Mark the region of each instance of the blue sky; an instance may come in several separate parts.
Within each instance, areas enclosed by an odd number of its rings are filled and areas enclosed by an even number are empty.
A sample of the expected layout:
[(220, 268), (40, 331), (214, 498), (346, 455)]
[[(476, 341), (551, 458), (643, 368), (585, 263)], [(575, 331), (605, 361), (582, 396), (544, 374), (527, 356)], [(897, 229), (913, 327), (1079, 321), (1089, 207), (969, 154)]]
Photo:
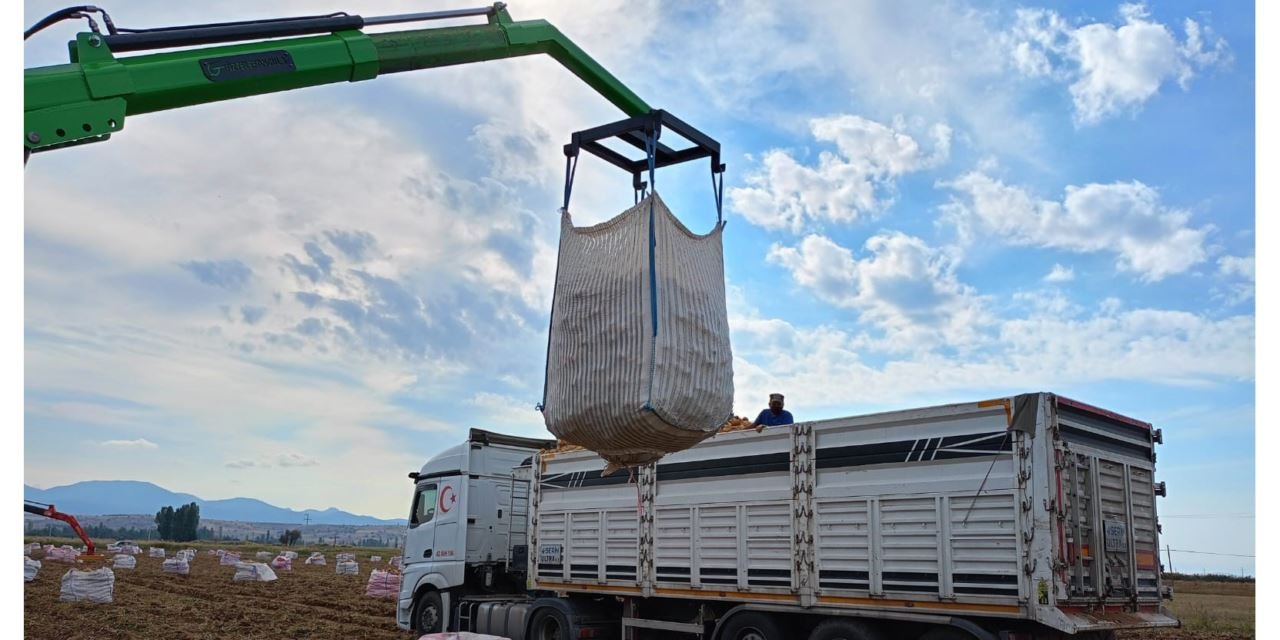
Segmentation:
[[(668, 109), (721, 140), (728, 165), (725, 236), (738, 414), (755, 414), (769, 391), (782, 391), (799, 419), (819, 418), (1041, 390), (1054, 391), (1156, 423), (1166, 431), (1158, 475), (1170, 485), (1164, 541), (1179, 549), (1252, 555), (1254, 487), (1254, 17), (1250, 3), (896, 3), (681, 3), (614, 1), (588, 3), (518, 2), (509, 7), (516, 18), (548, 18), (654, 106)], [(249, 495), (294, 508), (330, 507), (401, 517), (408, 496), (404, 474), (475, 425), (530, 435), (544, 433), (534, 406), (540, 396), (563, 164), (559, 148), (571, 132), (619, 117), (613, 108), (549, 59), (524, 59), (425, 71), (131, 118), (112, 142), (35, 156), (25, 172), (25, 480), (40, 487), (89, 479), (140, 479), (210, 498)], [(280, 2), (269, 16), (251, 2), (211, 7), (136, 1), (113, 10), (121, 26), (155, 26), (357, 9), (334, 3)], [(631, 202), (627, 177), (584, 159), (571, 207), (579, 223), (608, 219)], [(694, 229), (711, 228), (714, 213), (705, 165), (662, 172), (657, 185), (674, 211)], [(27, 66), (62, 63), (72, 27), (63, 25), (26, 44)], [(1178, 569), (1252, 570), (1251, 559), (1174, 553)], [(420, 5), (386, 1), (360, 3), (364, 15), (400, 13)], [(61, 5), (27, 2), (28, 24)]]

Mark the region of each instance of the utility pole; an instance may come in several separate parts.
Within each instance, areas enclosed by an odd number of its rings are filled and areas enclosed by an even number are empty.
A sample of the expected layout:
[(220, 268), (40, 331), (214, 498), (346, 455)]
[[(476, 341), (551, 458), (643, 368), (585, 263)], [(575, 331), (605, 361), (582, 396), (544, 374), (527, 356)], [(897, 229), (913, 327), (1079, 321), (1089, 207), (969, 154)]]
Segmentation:
[(1174, 573), (1176, 572), (1173, 567), (1171, 551), (1171, 546), (1167, 544), (1166, 549), (1169, 566), (1169, 572)]

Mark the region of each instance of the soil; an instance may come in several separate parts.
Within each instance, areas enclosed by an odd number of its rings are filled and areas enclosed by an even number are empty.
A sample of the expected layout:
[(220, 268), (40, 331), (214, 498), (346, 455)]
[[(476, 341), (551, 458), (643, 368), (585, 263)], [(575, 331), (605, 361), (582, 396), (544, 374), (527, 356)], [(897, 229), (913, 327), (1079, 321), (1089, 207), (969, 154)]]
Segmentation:
[[(341, 549), (357, 553), (360, 575), (336, 575), (334, 552), (326, 553), (328, 566), (304, 566), (305, 554), (294, 560), (292, 571), (276, 570), (278, 580), (270, 582), (232, 582), (235, 567), (219, 565), (218, 558), (201, 551), (187, 576), (162, 573), (161, 559), (146, 557), (145, 546), (135, 569), (114, 569), (116, 580), (112, 605), (59, 602), (60, 578), (72, 567), (66, 563), (44, 562), (36, 580), (24, 586), (24, 637), (37, 640), (121, 640), (125, 639), (188, 640), (254, 638), (407, 640), (412, 634), (396, 628), (394, 600), (369, 598), (363, 594), (372, 569), (387, 569), (386, 560), (396, 553), (373, 550), (385, 560), (371, 563), (368, 550)], [(44, 552), (34, 552), (33, 559), (42, 560)], [(94, 569), (102, 563), (77, 567), (83, 569)]]

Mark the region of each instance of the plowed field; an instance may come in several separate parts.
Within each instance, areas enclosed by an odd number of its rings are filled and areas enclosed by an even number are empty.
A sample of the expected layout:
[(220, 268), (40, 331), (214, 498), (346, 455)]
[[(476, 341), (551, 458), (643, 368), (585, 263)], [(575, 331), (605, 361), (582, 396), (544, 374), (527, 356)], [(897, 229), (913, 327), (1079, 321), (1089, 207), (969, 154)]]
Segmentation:
[[(146, 557), (145, 548), (134, 569), (117, 569), (113, 605), (59, 602), (60, 581), (71, 565), (45, 561), (36, 580), (25, 585), (25, 638), (38, 640), (177, 639), (187, 640), (255, 638), (407, 640), (412, 635), (395, 627), (395, 602), (365, 597), (364, 590), (372, 569), (388, 569), (386, 561), (394, 552), (372, 551), (383, 556), (383, 562), (371, 563), (369, 549), (354, 550), (360, 565), (360, 576), (336, 575), (335, 551), (326, 551), (327, 566), (305, 566), (306, 552), (293, 562), (293, 571), (277, 570), (278, 580), (264, 583), (233, 582), (234, 566), (222, 566), (202, 548), (186, 577), (161, 572), (162, 559)], [(245, 552), (241, 558), (252, 561), (252, 553)], [(33, 559), (42, 559), (42, 551), (32, 554)]]

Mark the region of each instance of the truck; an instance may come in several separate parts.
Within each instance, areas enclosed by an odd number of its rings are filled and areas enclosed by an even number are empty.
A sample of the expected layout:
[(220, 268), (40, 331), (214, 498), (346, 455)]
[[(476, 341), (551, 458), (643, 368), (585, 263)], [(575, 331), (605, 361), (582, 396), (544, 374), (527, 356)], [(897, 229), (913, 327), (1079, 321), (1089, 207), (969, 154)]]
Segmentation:
[(602, 462), (594, 453), (542, 439), (513, 437), (473, 428), (466, 442), (443, 451), (409, 476), (415, 482), (396, 622), (419, 633), (450, 630), (492, 634), (514, 640), (588, 638), (699, 638), (709, 640), (872, 640), (898, 638), (921, 640), (1111, 638), (1117, 630), (1175, 626), (1180, 623), (1163, 605), (1156, 497), (1165, 495), (1164, 483), (1155, 481), (1156, 447), (1164, 438), (1151, 424), (1056, 394), (1037, 392), (986, 400), (828, 419), (777, 427), (728, 430), (648, 466), (602, 475)]

